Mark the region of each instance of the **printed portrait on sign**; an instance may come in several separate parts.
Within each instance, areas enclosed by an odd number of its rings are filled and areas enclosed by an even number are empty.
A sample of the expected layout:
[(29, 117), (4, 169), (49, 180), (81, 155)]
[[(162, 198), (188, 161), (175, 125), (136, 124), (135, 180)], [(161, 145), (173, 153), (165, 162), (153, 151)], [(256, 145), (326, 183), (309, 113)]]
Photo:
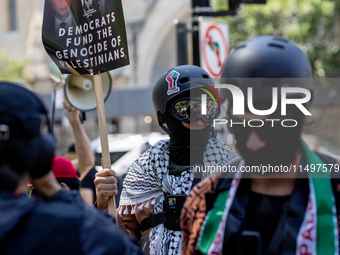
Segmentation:
[(55, 24), (55, 28), (56, 36), (63, 32), (59, 32), (60, 29), (66, 29), (67, 31), (68, 27), (75, 26), (76, 24), (75, 20), (71, 11), (70, 12), (69, 3), (72, 0), (52, 0), (52, 5), (55, 12), (55, 16), (54, 20)]
[(59, 34), (63, 34), (68, 28), (76, 25), (76, 21), (70, 9), (70, 3), (75, 0), (46, 0), (45, 9), (46, 7), (45, 13), (50, 13), (46, 18), (46, 23), (43, 27), (43, 33), (45, 33), (51, 37), (54, 36), (57, 41), (59, 36)]
[(57, 65), (62, 73), (92, 74), (96, 74), (104, 72), (129, 64), (128, 52), (124, 18), (121, 0), (113, 0), (109, 1), (101, 0), (46, 0), (44, 14), (42, 34), (43, 43), (48, 54)]

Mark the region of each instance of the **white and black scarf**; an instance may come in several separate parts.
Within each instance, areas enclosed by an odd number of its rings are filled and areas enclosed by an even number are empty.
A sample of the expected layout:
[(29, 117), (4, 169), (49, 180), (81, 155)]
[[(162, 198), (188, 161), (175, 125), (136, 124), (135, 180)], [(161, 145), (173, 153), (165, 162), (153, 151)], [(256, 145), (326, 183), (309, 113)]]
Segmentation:
[[(194, 177), (194, 173), (195, 165), (188, 170), (184, 171), (179, 175), (169, 175), (170, 152), (169, 151), (169, 140), (162, 140), (157, 143), (151, 148), (137, 159), (130, 168), (124, 180), (123, 189), (120, 200), (120, 206), (117, 212), (122, 215), (129, 213), (127, 207), (128, 205), (132, 206), (131, 214), (135, 213), (137, 204), (142, 203), (141, 207), (149, 208), (150, 204), (154, 205), (154, 213), (156, 214), (163, 211), (164, 193), (174, 195), (189, 195)], [(159, 224), (150, 231), (149, 240), (150, 238), (150, 254), (155, 255), (166, 255), (179, 254), (181, 250), (181, 232), (167, 229), (163, 224)], [(231, 160), (238, 157), (236, 153), (231, 151), (227, 145), (215, 138), (209, 138), (203, 157), (203, 165), (208, 166), (225, 165)], [(203, 174), (203, 179), (211, 175), (208, 171)]]

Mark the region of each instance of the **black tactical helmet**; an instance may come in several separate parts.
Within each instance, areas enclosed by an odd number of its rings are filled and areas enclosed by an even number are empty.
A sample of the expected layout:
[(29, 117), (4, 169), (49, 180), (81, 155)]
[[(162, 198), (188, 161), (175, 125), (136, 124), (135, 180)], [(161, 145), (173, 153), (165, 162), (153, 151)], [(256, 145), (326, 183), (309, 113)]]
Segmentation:
[(153, 105), (157, 116), (158, 120), (160, 126), (165, 123), (164, 114), (167, 108), (169, 101), (175, 97), (177, 98), (184, 92), (194, 88), (203, 88), (206, 86), (203, 84), (214, 86), (214, 82), (208, 73), (201, 68), (197, 66), (191, 65), (181, 65), (173, 68), (168, 71), (158, 80), (154, 86), (152, 94)]
[[(303, 91), (306, 89), (312, 94), (312, 74), (310, 62), (307, 57), (299, 47), (292, 41), (279, 37), (267, 35), (256, 37), (241, 44), (229, 55), (223, 67), (220, 83), (225, 84), (233, 85), (240, 89), (244, 96), (244, 101), (245, 111), (252, 112), (249, 108), (249, 102), (253, 103), (252, 109), (263, 110), (268, 110), (274, 102), (274, 96), (281, 100), (281, 92), (282, 88), (286, 88), (284, 91), (286, 98), (295, 99), (308, 99), (308, 95)], [(259, 166), (268, 164), (274, 166), (282, 165), (287, 166), (292, 163), (300, 146), (300, 138), (305, 114), (293, 104), (285, 105), (286, 109), (286, 114), (282, 113), (282, 105), (276, 101), (277, 106), (275, 110), (269, 115), (271, 119), (277, 120), (276, 124), (271, 125), (267, 123), (258, 127), (250, 126), (248, 121), (248, 126), (234, 125), (231, 129), (235, 136), (237, 142), (236, 147), (243, 157), (247, 165)], [(220, 96), (224, 99), (228, 99), (228, 112), (231, 120), (236, 119), (238, 114), (233, 113), (236, 108), (236, 104), (231, 115), (230, 111), (234, 104), (233, 97), (228, 89), (220, 89)], [(258, 150), (253, 150), (247, 145), (250, 133), (255, 131), (260, 138), (266, 144)], [(295, 121), (295, 126), (288, 127), (284, 127), (281, 121), (286, 120)], [(236, 89), (235, 98), (243, 98), (240, 92)], [(310, 104), (311, 100), (307, 100), (304, 105), (307, 109)], [(277, 94), (272, 92), (276, 90)]]
[[(254, 89), (253, 100), (264, 100), (267, 95), (270, 99), (272, 95), (272, 86), (280, 88), (284, 86), (299, 87), (307, 89), (312, 92), (312, 83), (310, 78), (312, 78), (312, 72), (310, 63), (304, 52), (292, 41), (276, 36), (267, 35), (263, 36), (259, 36), (244, 42), (239, 45), (235, 49), (228, 57), (223, 67), (220, 84), (232, 84), (238, 86), (246, 96), (247, 88), (251, 85)], [(230, 98), (230, 94), (227, 89), (220, 89), (220, 95), (222, 99)], [(275, 78), (276, 85), (268, 86), (268, 79), (264, 81), (259, 78)], [(290, 98), (299, 97), (299, 95), (290, 94)]]
[(272, 78), (284, 77), (299, 78), (307, 78), (312, 76), (310, 63), (307, 57), (299, 47), (292, 41), (279, 37), (267, 35), (253, 38), (240, 44), (228, 57), (226, 62), (225, 62), (221, 76), (223, 78), (259, 78), (263, 77)]

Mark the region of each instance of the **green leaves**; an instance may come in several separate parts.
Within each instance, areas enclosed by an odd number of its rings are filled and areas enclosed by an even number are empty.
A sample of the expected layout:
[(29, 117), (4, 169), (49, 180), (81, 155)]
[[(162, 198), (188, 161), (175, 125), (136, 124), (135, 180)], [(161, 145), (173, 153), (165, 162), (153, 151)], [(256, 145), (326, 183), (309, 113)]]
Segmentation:
[(27, 61), (17, 61), (17, 60), (6, 57), (6, 55), (2, 54), (0, 54), (0, 80), (12, 81), (13, 82), (22, 79), (22, 75), (23, 71), (24, 68), (27, 63)]
[[(315, 77), (335, 77), (340, 75), (340, 52), (339, 48), (340, 36), (340, 0), (268, 0), (266, 5), (249, 4), (241, 6), (236, 16), (231, 16), (223, 18), (229, 22), (229, 42), (231, 50), (244, 41), (256, 36), (270, 34), (285, 37), (295, 42), (303, 49), (310, 59)], [(225, 0), (214, 0), (214, 7), (218, 10), (228, 8)]]

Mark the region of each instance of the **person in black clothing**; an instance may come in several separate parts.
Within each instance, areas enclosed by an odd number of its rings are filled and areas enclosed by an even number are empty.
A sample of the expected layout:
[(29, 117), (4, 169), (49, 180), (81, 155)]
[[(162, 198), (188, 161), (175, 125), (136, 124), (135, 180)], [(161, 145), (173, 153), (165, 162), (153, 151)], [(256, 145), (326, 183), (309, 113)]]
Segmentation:
[[(284, 38), (273, 36), (259, 36), (241, 44), (227, 57), (221, 76), (221, 84), (230, 84), (229, 89), (221, 88), (220, 97), (228, 99), (228, 126), (237, 141), (236, 148), (243, 157), (228, 165), (232, 170), (219, 173), (197, 184), (190, 193), (181, 214), (182, 241), (182, 254), (257, 254), (339, 254), (339, 242), (338, 219), (340, 215), (340, 201), (339, 178), (333, 174), (340, 168), (338, 162), (331, 157), (311, 151), (301, 139), (302, 127), (310, 105), (313, 91), (311, 66), (307, 57), (295, 43)], [(245, 97), (244, 103), (241, 97), (242, 93)], [(317, 171), (317, 166), (323, 167)]]
[[(94, 183), (95, 177), (97, 171), (95, 167), (92, 167), (91, 169), (86, 175), (80, 182), (79, 192), (83, 199), (86, 203), (92, 206), (96, 202), (97, 198), (96, 193), (96, 187)], [(77, 155), (76, 153), (74, 144), (71, 144), (68, 149), (66, 156), (68, 159), (73, 160), (77, 159)], [(122, 189), (123, 177), (117, 176), (116, 176), (118, 187), (118, 194), (115, 196), (116, 204), (119, 204), (119, 200)]]
[(85, 194), (90, 192), (92, 194), (92, 198), (93, 198), (90, 204), (93, 205), (93, 204), (96, 200), (96, 191), (94, 183), (95, 175), (97, 172), (95, 168), (93, 167), (88, 173), (85, 177), (80, 183), (80, 190), (83, 197), (84, 199)]
[[(78, 192), (63, 190), (50, 170), (55, 151), (56, 144), (49, 121), (46, 109), (41, 100), (32, 92), (18, 85), (7, 82), (0, 82), (0, 216), (0, 254), (102, 254), (111, 254), (142, 255), (140, 248), (116, 226), (114, 219), (87, 205), (83, 202)], [(28, 183), (32, 183), (37, 191), (44, 197), (46, 201), (40, 201), (27, 197)], [(43, 131), (44, 126), (48, 126), (48, 132)]]
[[(118, 210), (118, 221), (124, 230), (139, 241), (145, 254), (179, 254), (181, 245), (181, 233), (179, 225), (179, 217), (182, 205), (191, 188), (194, 181), (194, 172), (197, 166), (210, 166), (222, 161), (226, 163), (238, 157), (236, 153), (232, 152), (228, 146), (217, 139), (211, 124), (218, 116), (220, 112), (220, 101), (213, 88), (214, 82), (207, 72), (199, 67), (191, 65), (184, 65), (174, 67), (163, 74), (158, 80), (154, 86), (152, 94), (153, 103), (159, 124), (163, 130), (169, 134), (170, 139), (160, 140), (133, 162), (124, 179), (123, 187)], [(107, 207), (109, 194), (115, 192), (114, 172), (100, 171), (96, 176), (95, 184), (97, 188), (98, 208), (103, 210)], [(201, 96), (206, 98), (206, 102), (212, 102), (214, 109), (214, 114), (208, 115), (200, 110), (205, 106)], [(205, 178), (212, 173), (208, 171), (200, 178)], [(175, 200), (177, 202), (174, 209)]]
[[(92, 206), (96, 200), (96, 192), (94, 183), (95, 175), (97, 171), (93, 166), (91, 169), (80, 182), (80, 185), (79, 190), (82, 197), (84, 201), (88, 204)], [(77, 153), (76, 155), (75, 147), (74, 143), (70, 145), (66, 154), (66, 157), (71, 160), (74, 160), (78, 158)]]

